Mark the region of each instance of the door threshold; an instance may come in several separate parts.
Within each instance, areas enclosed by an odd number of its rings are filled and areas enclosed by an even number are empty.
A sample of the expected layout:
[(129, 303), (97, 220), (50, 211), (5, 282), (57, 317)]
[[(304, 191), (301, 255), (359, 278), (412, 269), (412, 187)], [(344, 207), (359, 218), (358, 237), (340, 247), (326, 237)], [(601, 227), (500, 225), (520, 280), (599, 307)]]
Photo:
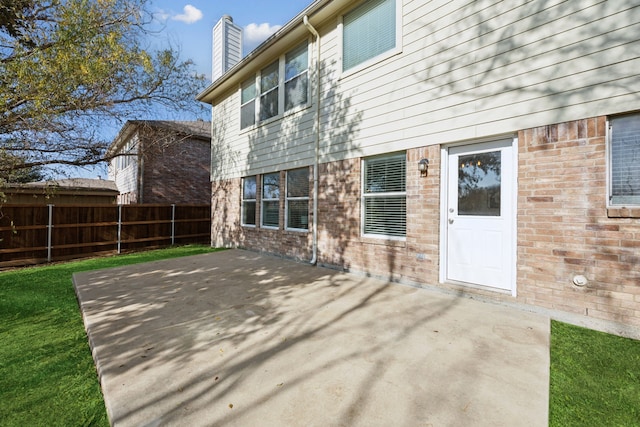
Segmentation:
[(486, 291), (499, 294), (512, 295), (512, 290), (499, 288), (494, 287), (485, 285), (477, 284), (468, 282), (446, 279), (443, 284), (475, 289), (480, 290)]

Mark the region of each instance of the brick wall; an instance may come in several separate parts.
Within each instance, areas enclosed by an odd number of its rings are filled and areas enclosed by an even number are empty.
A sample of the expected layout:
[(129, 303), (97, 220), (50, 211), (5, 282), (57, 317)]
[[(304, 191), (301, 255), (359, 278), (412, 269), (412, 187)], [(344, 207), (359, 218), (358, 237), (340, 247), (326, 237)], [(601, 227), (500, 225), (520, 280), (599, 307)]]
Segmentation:
[[(319, 262), (325, 264), (368, 273), (394, 280), (405, 280), (424, 283), (437, 283), (439, 263), (439, 224), (440, 148), (434, 147), (407, 150), (407, 237), (405, 241), (399, 241), (361, 237), (361, 205), (360, 201), (361, 183), (361, 159), (352, 159), (320, 165), (319, 172)], [(428, 158), (430, 162), (428, 175), (423, 178), (418, 170), (418, 161), (423, 158)]]
[[(519, 133), (518, 255), (517, 270), (519, 300), (525, 303), (632, 325), (640, 326), (640, 219), (620, 217), (629, 215), (629, 210), (615, 209), (606, 210), (606, 120), (604, 116), (571, 122), (524, 130)], [(574, 285), (572, 281), (575, 275), (584, 275), (589, 283), (582, 287)]]
[[(606, 119), (599, 117), (519, 131), (517, 246), (517, 301), (521, 303), (640, 327), (640, 210), (606, 209)], [(440, 146), (407, 149), (407, 236), (404, 242), (361, 237), (361, 159), (349, 159), (319, 165), (318, 230), (318, 263), (370, 274), (390, 279), (439, 286), (450, 290), (481, 295), (494, 300), (513, 301), (511, 295), (465, 286), (439, 283), (440, 243)], [(240, 226), (240, 197), (241, 179), (213, 183), (212, 201), (214, 208), (212, 239), (214, 245), (241, 247), (307, 260), (311, 258), (311, 233), (288, 232), (283, 229), (284, 197), (281, 198), (281, 223), (278, 230), (273, 230)], [(419, 176), (418, 163), (423, 157), (430, 160), (428, 176)], [(575, 275), (584, 275), (588, 281), (587, 286), (575, 286), (572, 281)], [(256, 205), (259, 224), (260, 202)]]
[[(284, 211), (285, 207), (284, 190), (285, 172), (280, 172), (281, 194), (280, 202), (279, 229), (264, 228), (260, 226), (261, 208), (260, 204), (261, 196), (261, 176), (258, 175), (257, 183), (256, 226), (241, 226), (241, 179), (233, 179), (213, 182), (211, 187), (212, 219), (212, 245), (222, 247), (237, 247), (266, 252), (301, 260), (310, 260), (312, 256), (312, 234), (308, 232), (286, 230), (284, 222), (285, 215)], [(311, 200), (309, 200), (309, 224), (311, 227), (312, 217)], [(310, 171), (310, 192), (312, 187), (312, 180)]]
[[(210, 145), (209, 141), (192, 138), (187, 138), (161, 144), (153, 142), (144, 144), (144, 152), (142, 177), (143, 183), (142, 194), (138, 201), (142, 203), (208, 204), (210, 200)], [(142, 141), (154, 141), (153, 134)]]

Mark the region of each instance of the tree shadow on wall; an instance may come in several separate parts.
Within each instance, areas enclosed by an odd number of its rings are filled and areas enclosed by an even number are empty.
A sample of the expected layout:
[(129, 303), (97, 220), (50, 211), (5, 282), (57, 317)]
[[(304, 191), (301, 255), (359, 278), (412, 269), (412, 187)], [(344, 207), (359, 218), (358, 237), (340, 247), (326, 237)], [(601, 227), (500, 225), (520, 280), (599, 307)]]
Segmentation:
[[(310, 182), (309, 221), (309, 232), (304, 242), (306, 257), (311, 258), (313, 189), (312, 177), (315, 152), (316, 135), (319, 131), (318, 156), (319, 160), (318, 199), (318, 254), (321, 263), (347, 268), (349, 262), (345, 254), (359, 235), (360, 183), (359, 147), (355, 141), (362, 122), (363, 112), (353, 105), (350, 96), (342, 90), (337, 70), (338, 64), (336, 60), (326, 61), (320, 63), (321, 78), (319, 116), (316, 87), (316, 70), (312, 71), (310, 81), (311, 96), (309, 106), (292, 112), (286, 112), (283, 118), (257, 125), (249, 134), (249, 151), (246, 157), (246, 175), (257, 175), (309, 166)], [(286, 201), (280, 206), (281, 218), (285, 215), (286, 205)], [(300, 251), (286, 255), (299, 258)], [(287, 226), (281, 222), (280, 233)], [(353, 160), (337, 160), (349, 156)], [(281, 184), (281, 191), (286, 192), (285, 186)]]
[[(603, 89), (613, 94), (628, 93), (637, 80), (630, 67), (620, 67), (619, 62), (632, 59), (638, 55), (626, 24), (633, 24), (636, 7), (629, 4), (605, 2), (589, 7), (579, 2), (553, 2), (545, 0), (533, 2), (499, 2), (487, 8), (483, 2), (455, 2), (461, 6), (448, 12), (456, 17), (452, 25), (439, 25), (440, 14), (433, 14), (431, 20), (422, 19), (408, 25), (406, 30), (415, 40), (406, 43), (419, 43), (422, 59), (414, 63), (411, 73), (414, 77), (397, 82), (397, 90), (419, 95), (425, 100), (421, 108), (425, 130), (430, 134), (459, 128), (463, 117), (462, 126), (488, 126), (502, 119), (517, 117), (524, 121), (532, 114), (556, 110), (555, 119), (561, 122), (567, 106), (585, 103), (585, 99), (596, 101), (601, 98)], [(614, 65), (603, 67), (603, 61)], [(496, 133), (510, 129), (495, 129)]]

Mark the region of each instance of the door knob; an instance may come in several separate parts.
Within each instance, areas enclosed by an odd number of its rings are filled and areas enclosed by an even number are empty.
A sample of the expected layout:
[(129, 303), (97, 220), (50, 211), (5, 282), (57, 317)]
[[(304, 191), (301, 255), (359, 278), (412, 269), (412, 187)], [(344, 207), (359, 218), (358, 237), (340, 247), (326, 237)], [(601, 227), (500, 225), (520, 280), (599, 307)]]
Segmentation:
[(450, 218), (449, 220), (448, 218), (448, 223), (451, 224), (455, 223), (454, 222), (454, 219)]

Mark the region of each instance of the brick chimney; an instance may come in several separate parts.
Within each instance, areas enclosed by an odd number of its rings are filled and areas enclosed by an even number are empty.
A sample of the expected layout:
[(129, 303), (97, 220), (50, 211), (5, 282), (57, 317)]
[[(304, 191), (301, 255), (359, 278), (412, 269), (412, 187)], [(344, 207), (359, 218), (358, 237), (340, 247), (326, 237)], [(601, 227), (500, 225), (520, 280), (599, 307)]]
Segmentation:
[(233, 23), (232, 17), (228, 15), (224, 15), (213, 28), (212, 80), (215, 81), (223, 75), (241, 60), (242, 56), (242, 29)]

